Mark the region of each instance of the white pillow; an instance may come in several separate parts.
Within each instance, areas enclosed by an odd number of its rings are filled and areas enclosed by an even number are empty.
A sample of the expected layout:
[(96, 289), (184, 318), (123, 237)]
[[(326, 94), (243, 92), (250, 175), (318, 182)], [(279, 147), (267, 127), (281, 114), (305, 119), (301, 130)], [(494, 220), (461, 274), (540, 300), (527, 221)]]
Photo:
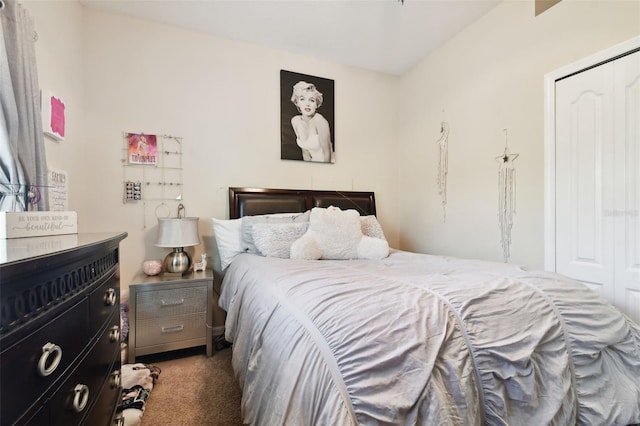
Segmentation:
[(290, 257), (294, 259), (380, 259), (386, 257), (389, 251), (388, 241), (363, 235), (361, 222), (359, 213), (354, 209), (344, 210), (331, 206), (327, 208), (312, 208), (309, 225), (307, 232), (292, 244), (291, 248)]
[(290, 258), (290, 248), (293, 242), (300, 238), (306, 231), (308, 227), (308, 222), (296, 223), (287, 222), (283, 223), (254, 223), (252, 227), (253, 242), (261, 255), (269, 257)]
[(241, 241), (241, 219), (235, 219), (227, 220), (212, 218), (213, 224), (214, 234), (220, 258), (222, 271), (224, 271), (237, 255), (243, 252)]
[(362, 233), (367, 236), (380, 239), (386, 240), (384, 233), (381, 226), (377, 220), (376, 216), (372, 215), (366, 216), (360, 216)]
[(283, 213), (247, 216), (242, 218), (241, 233), (241, 242), (243, 251), (256, 254), (260, 254), (260, 250), (255, 246), (252, 229), (254, 224), (261, 223), (309, 223), (310, 210), (303, 213)]

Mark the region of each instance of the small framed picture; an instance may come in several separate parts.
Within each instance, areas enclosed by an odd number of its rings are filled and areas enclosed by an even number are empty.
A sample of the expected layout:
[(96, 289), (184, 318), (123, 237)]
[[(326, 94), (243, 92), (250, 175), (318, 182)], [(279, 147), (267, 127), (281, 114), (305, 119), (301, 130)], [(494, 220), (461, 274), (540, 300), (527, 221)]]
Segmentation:
[(157, 154), (157, 139), (156, 135), (140, 134), (129, 133), (127, 136), (127, 146), (128, 160), (129, 164), (135, 164), (156, 165), (158, 157)]
[(281, 160), (294, 160), (323, 163), (335, 163), (334, 106), (334, 80), (289, 71), (281, 70), (280, 74), (281, 94)]

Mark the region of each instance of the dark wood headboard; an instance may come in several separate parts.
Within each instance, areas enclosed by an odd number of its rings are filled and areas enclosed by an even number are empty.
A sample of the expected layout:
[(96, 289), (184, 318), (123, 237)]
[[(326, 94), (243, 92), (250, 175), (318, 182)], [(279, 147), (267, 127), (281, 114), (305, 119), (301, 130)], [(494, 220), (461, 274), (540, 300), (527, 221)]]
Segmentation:
[(325, 207), (334, 206), (343, 209), (355, 209), (362, 215), (376, 215), (375, 197), (373, 192), (363, 191), (304, 190), (282, 189), (256, 188), (229, 187), (229, 219), (235, 219), (245, 216), (252, 215), (276, 213), (303, 212), (314, 207)]

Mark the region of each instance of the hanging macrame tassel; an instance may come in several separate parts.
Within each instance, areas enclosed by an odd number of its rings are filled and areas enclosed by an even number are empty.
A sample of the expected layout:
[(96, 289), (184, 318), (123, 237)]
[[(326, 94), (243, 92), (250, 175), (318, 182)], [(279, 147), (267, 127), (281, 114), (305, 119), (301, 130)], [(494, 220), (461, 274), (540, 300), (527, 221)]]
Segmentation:
[(441, 203), (443, 211), (443, 222), (446, 222), (447, 187), (448, 161), (448, 143), (449, 127), (446, 122), (441, 122), (441, 135), (437, 142), (439, 146), (439, 160), (437, 182), (438, 188), (438, 192), (441, 198)]
[(499, 174), (499, 220), (501, 235), (501, 243), (503, 251), (503, 256), (506, 263), (510, 257), (511, 231), (513, 224), (513, 217), (516, 212), (516, 171), (512, 165), (500, 169)]
[(514, 163), (519, 154), (511, 154), (508, 147), (505, 142), (505, 149), (503, 155), (495, 158), (499, 162), (498, 181), (498, 210), (499, 224), (501, 235), (501, 244), (503, 252), (504, 261), (508, 262), (510, 256), (511, 234), (513, 223), (513, 217), (516, 212), (516, 171)]

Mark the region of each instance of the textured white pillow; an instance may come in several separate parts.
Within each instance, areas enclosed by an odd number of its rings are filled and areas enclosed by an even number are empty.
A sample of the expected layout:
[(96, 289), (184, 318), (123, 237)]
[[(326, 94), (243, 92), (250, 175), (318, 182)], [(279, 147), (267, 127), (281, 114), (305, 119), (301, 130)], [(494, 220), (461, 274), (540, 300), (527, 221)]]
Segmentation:
[(308, 227), (308, 222), (296, 223), (287, 222), (283, 223), (274, 223), (267, 222), (263, 223), (254, 223), (252, 227), (253, 241), (258, 250), (261, 255), (269, 257), (290, 258), (290, 248), (293, 242), (300, 238), (306, 231)]
[(384, 233), (381, 226), (377, 220), (376, 216), (372, 215), (366, 216), (360, 216), (362, 233), (366, 236), (382, 239), (386, 240)]
[(309, 223), (310, 211), (307, 211), (303, 213), (283, 213), (260, 215), (248, 216), (242, 217), (241, 234), (241, 245), (243, 251), (256, 254), (260, 254), (260, 250), (256, 246), (254, 242), (253, 233), (252, 229), (254, 224), (261, 223), (269, 223), (273, 224), (280, 223)]
[(243, 252), (241, 241), (241, 219), (235, 219), (227, 220), (212, 218), (214, 233), (221, 263), (221, 269), (224, 271), (237, 255)]
[(359, 213), (355, 210), (343, 210), (333, 206), (326, 208), (315, 208), (311, 211), (309, 227), (306, 233), (291, 245), (290, 258), (297, 259), (378, 259), (388, 256), (389, 248), (386, 240), (365, 236), (362, 232), (362, 226)]

